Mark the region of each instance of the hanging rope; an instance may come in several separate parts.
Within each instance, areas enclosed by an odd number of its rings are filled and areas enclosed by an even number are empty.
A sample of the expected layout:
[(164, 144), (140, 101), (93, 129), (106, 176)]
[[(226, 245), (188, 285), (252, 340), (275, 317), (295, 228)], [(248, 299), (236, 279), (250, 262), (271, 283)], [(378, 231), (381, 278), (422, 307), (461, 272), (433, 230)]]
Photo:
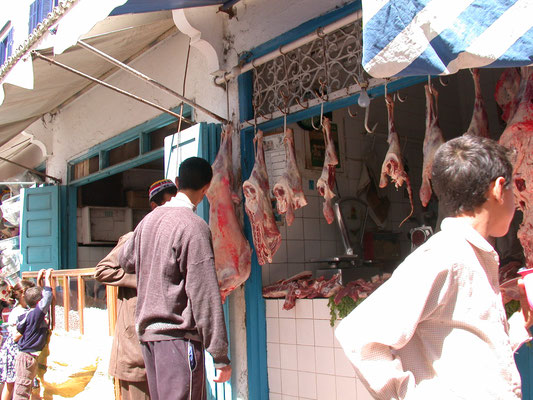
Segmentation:
[[(184, 104), (185, 103), (181, 102), (180, 109), (177, 132), (176, 134), (172, 136), (169, 154), (168, 155), (167, 166), (165, 174), (165, 177), (167, 177), (170, 166), (170, 162), (172, 154), (174, 147), (174, 138), (178, 135), (178, 142), (176, 147), (176, 151), (178, 151), (181, 143), (181, 135), (180, 135), (183, 118)], [(189, 41), (186, 60), (184, 72), (184, 76), (182, 90), (182, 94), (184, 97), (185, 92), (187, 76), (189, 60), (191, 44), (191, 38)]]

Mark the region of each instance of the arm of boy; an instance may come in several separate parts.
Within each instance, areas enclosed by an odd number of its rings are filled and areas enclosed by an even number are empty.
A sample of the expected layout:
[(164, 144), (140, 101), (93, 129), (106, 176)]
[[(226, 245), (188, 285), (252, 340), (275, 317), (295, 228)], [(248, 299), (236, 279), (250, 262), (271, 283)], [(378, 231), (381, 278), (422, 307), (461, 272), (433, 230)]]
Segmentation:
[(118, 263), (126, 273), (131, 274), (135, 274), (136, 272), (135, 267), (136, 263), (135, 250), (135, 231), (128, 240), (124, 244), (119, 252), (118, 259)]
[(42, 295), (42, 297), (37, 306), (45, 314), (48, 310), (52, 302), (53, 295), (51, 285), (52, 287), (52, 277), (53, 269), (49, 268), (51, 269), (46, 270), (44, 278), (44, 285)]
[(530, 307), (527, 298), (523, 281), (520, 279), (517, 284), (520, 295), (521, 312), (516, 312), (508, 319), (509, 333), (509, 338), (513, 351), (517, 351), (520, 346), (525, 342), (531, 340), (531, 335), (529, 329), (533, 324), (533, 312)]
[(127, 240), (133, 236), (133, 231), (121, 236), (115, 248), (99, 262), (95, 269), (95, 279), (100, 282), (104, 283), (107, 285), (134, 288), (136, 288), (136, 275), (134, 274), (126, 273), (119, 263), (119, 254)]
[[(396, 351), (403, 348), (415, 334), (421, 321), (427, 320), (439, 305), (435, 298), (445, 301), (453, 290), (450, 270), (445, 266), (440, 267), (430, 263), (431, 257), (422, 255), (411, 262), (407, 261), (400, 265), (390, 279), (381, 286), (341, 321), (335, 331), (335, 335), (360, 379), (375, 399), (381, 400), (409, 398), (416, 395), (417, 389), (413, 372), (404, 370), (402, 360)], [(409, 291), (414, 277), (416, 277), (416, 289)]]

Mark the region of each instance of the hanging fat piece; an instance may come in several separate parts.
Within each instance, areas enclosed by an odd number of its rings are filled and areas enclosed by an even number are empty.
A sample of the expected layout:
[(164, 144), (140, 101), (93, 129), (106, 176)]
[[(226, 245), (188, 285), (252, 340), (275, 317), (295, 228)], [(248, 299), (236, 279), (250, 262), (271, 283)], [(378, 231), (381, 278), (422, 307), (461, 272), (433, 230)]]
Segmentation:
[(432, 168), (436, 151), (444, 142), (443, 136), (438, 121), (437, 103), (438, 99), (438, 93), (432, 85), (425, 85), (426, 107), (426, 127), (423, 145), (423, 159), (422, 182), (420, 190), (420, 198), (423, 206), (426, 207), (430, 201), (432, 193), (431, 184), (431, 176)]
[(518, 237), (524, 250), (527, 268), (533, 268), (533, 175), (530, 170), (533, 163), (533, 68), (524, 66), (521, 70), (522, 79), (518, 95), (518, 105), (507, 126), (500, 138), (499, 143), (508, 148), (517, 151), (513, 165), (513, 188), (516, 205), (523, 213), (522, 223), (518, 231)]
[(484, 105), (484, 101), (482, 96), (480, 82), (480, 70), (476, 68), (472, 70), (472, 75), (474, 83), (475, 91), (475, 98), (473, 114), (471, 122), (467, 131), (464, 135), (471, 135), (489, 138), (488, 118), (486, 110)]
[(380, 182), (379, 187), (383, 188), (387, 186), (388, 182), (387, 176), (389, 176), (397, 189), (405, 183), (408, 193), (411, 206), (411, 213), (401, 222), (399, 226), (402, 226), (404, 222), (412, 216), (414, 210), (412, 189), (408, 175), (404, 168), (398, 134), (395, 129), (394, 118), (394, 102), (391, 95), (387, 95), (385, 99), (388, 113), (388, 139), (389, 147), (382, 165)]
[(331, 131), (331, 125), (330, 121), (327, 117), (323, 117), (323, 122), (322, 122), (325, 144), (325, 159), (322, 173), (317, 183), (317, 188), (320, 195), (324, 197), (323, 212), (325, 218), (328, 224), (331, 224), (334, 220), (334, 213), (332, 205), (332, 200), (335, 196), (334, 192), (336, 165), (339, 164)]
[(286, 158), (286, 169), (281, 177), (274, 186), (273, 193), (277, 200), (277, 210), (279, 214), (285, 214), (287, 223), (290, 227), (294, 220), (294, 211), (307, 205), (307, 201), (302, 188), (302, 178), (296, 160), (293, 130), (289, 128), (285, 130), (284, 142)]
[(235, 204), (240, 203), (240, 198), (233, 190), (234, 178), (232, 168), (232, 138), (233, 128), (231, 124), (225, 127), (221, 135), (221, 145), (215, 160), (212, 165), (213, 175), (210, 186), (206, 194), (210, 207), (210, 214), (209, 223), (212, 234), (216, 271), (223, 303), (229, 293), (246, 281), (251, 273), (251, 249), (249, 244), (242, 233), (242, 229), (235, 212)]
[(263, 149), (263, 133), (259, 130), (254, 139), (256, 150), (255, 164), (249, 179), (243, 183), (243, 191), (246, 199), (245, 208), (251, 223), (253, 239), (259, 264), (262, 265), (272, 262), (272, 258), (278, 249), (281, 243), (281, 236), (274, 217), (270, 196), (270, 190)]

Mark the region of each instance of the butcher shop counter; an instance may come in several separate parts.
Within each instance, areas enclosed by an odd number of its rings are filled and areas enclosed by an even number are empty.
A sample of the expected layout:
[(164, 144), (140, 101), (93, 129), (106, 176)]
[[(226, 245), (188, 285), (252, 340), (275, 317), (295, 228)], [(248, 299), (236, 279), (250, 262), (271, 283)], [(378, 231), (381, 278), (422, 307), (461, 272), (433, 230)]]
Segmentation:
[(285, 398), (327, 400), (372, 400), (371, 396), (360, 381), (356, 378), (354, 370), (334, 336), (334, 329), (329, 322), (331, 317), (327, 298), (316, 298), (312, 299), (297, 299), (294, 308), (287, 310), (282, 309), (285, 299), (266, 299), (267, 359), (270, 400), (280, 400)]

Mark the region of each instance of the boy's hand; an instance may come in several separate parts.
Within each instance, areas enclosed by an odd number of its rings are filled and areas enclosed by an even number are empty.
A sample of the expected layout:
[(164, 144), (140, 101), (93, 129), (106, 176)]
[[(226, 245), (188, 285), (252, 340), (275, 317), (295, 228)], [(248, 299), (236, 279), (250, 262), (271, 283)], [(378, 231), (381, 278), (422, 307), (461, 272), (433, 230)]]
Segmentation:
[(520, 295), (520, 300), (521, 308), (526, 324), (526, 328), (529, 329), (533, 324), (533, 311), (530, 306), (528, 301), (524, 283), (522, 279), (519, 279), (517, 284)]
[(218, 375), (219, 376), (212, 380), (214, 380), (214, 382), (221, 383), (228, 381), (231, 377), (231, 374), (232, 370), (231, 365), (227, 365), (225, 366), (220, 368), (216, 368)]
[(46, 270), (45, 275), (45, 286), (49, 287), (53, 286), (51, 284), (51, 279), (53, 271), (53, 270), (54, 269), (50, 268)]
[(43, 287), (44, 281), (43, 283), (44, 275), (46, 271), (45, 269), (40, 269), (37, 276), (37, 286)]

